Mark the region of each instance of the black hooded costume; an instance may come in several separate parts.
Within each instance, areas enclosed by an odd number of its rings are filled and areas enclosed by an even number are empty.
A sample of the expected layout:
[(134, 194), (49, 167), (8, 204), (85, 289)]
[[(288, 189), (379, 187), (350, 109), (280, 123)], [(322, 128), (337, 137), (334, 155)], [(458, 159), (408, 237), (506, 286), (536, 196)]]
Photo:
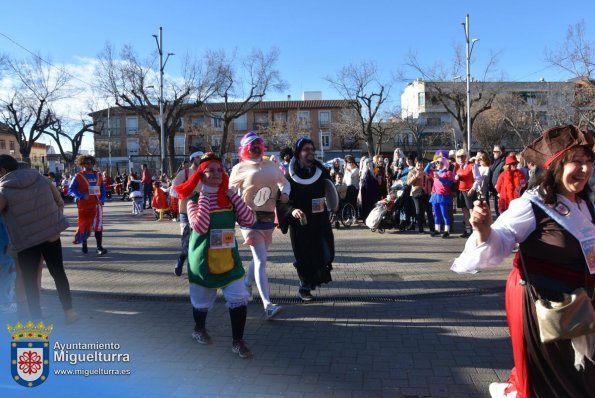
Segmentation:
[[(278, 213), (279, 225), (283, 233), (289, 232), (295, 259), (294, 265), (296, 269), (301, 283), (301, 287), (308, 290), (313, 290), (320, 285), (331, 281), (332, 263), (334, 259), (334, 238), (330, 222), (328, 211), (325, 206), (322, 211), (314, 212), (316, 199), (325, 198), (325, 180), (331, 181), (330, 174), (319, 161), (315, 161), (313, 168), (301, 168), (295, 156), (290, 163), (287, 177), (291, 185), (290, 201), (285, 204), (278, 203), (277, 209)], [(291, 214), (294, 209), (301, 209), (306, 215), (307, 224), (303, 225)]]

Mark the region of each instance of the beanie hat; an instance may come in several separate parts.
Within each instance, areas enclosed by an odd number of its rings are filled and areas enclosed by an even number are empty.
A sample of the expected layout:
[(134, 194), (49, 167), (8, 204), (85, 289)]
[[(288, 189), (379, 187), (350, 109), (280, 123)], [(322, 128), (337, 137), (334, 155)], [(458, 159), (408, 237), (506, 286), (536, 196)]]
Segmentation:
[(295, 145), (294, 154), (294, 156), (299, 157), (299, 154), (304, 146), (309, 143), (310, 144), (316, 149), (312, 140), (306, 137), (301, 137), (303, 138), (298, 139)]
[(519, 163), (516, 157), (517, 156), (510, 154), (512, 155), (508, 155), (505, 160), (505, 164), (506, 166), (514, 164), (518, 164)]
[(258, 135), (252, 131), (247, 133), (242, 137), (242, 138), (240, 142), (240, 146), (244, 147), (249, 145), (254, 141), (258, 139), (259, 139)]

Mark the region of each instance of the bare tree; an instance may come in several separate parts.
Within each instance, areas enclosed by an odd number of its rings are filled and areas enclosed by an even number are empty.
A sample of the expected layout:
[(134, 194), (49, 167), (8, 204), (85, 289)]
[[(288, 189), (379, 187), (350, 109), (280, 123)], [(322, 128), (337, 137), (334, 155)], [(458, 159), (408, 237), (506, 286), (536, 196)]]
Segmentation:
[(213, 106), (207, 103), (203, 105), (202, 110), (211, 117), (220, 119), (222, 123), (222, 138), (219, 153), (222, 158), (229, 147), (229, 128), (233, 120), (245, 114), (262, 102), (267, 93), (284, 91), (289, 85), (281, 79), (280, 72), (275, 68), (279, 57), (279, 51), (276, 47), (266, 53), (257, 49), (253, 50), (246, 58), (237, 59), (237, 50), (228, 55), (222, 50), (209, 52), (207, 56), (211, 63), (216, 66), (218, 77), (218, 84), (216, 92), (216, 96), (222, 101), (222, 105)]
[(577, 124), (590, 127), (595, 130), (595, 41), (590, 41), (587, 36), (585, 20), (569, 26), (567, 32), (565, 40), (557, 49), (551, 50), (545, 49), (546, 60), (550, 65), (568, 73), (574, 78), (576, 83), (575, 90), (576, 91), (574, 105), (577, 113), (576, 120)]
[(299, 137), (305, 136), (311, 130), (298, 121), (296, 113), (290, 113), (288, 117), (287, 121), (274, 120), (266, 126), (258, 129), (258, 134), (267, 142), (267, 151), (279, 151), (286, 147), (292, 147)]
[(341, 109), (338, 116), (331, 124), (331, 128), (339, 137), (341, 143), (341, 147), (351, 152), (356, 148), (360, 146), (359, 143), (365, 140), (360, 124), (359, 111), (352, 107), (353, 108)]
[(33, 55), (28, 61), (14, 59), (7, 56), (3, 56), (3, 66), (8, 77), (14, 80), (14, 85), (0, 95), (0, 122), (6, 126), (8, 132), (14, 135), (19, 145), (20, 152), (23, 160), (29, 163), (31, 150), (34, 144), (47, 129), (55, 125), (58, 121), (53, 107), (56, 102), (65, 97), (72, 94), (68, 85), (70, 79), (65, 70), (55, 67), (48, 67), (40, 56)]
[[(96, 70), (99, 89), (115, 100), (116, 105), (125, 110), (131, 111), (147, 122), (154, 131), (160, 131), (158, 87), (160, 83), (160, 75), (159, 66), (155, 67), (157, 57), (157, 53), (145, 61), (141, 61), (131, 46), (125, 46), (117, 58), (111, 45), (107, 44), (99, 55), (99, 64)], [(191, 108), (191, 105), (199, 105), (215, 94), (218, 88), (219, 80), (218, 70), (215, 65), (209, 63), (210, 59), (197, 60), (186, 55), (182, 63), (181, 78), (164, 77), (163, 104), (163, 122), (166, 145), (159, 140), (160, 147), (166, 149), (168, 165), (162, 165), (162, 169), (174, 170), (175, 152), (174, 140), (176, 133), (180, 131), (181, 120)]]
[[(456, 46), (453, 63), (449, 70), (440, 64), (430, 67), (426, 67), (421, 64), (414, 52), (410, 52), (406, 57), (406, 65), (421, 74), (432, 95), (431, 101), (439, 102), (453, 118), (462, 135), (464, 146), (468, 149), (470, 145), (467, 141), (467, 111), (466, 88), (464, 83), (451, 80), (456, 77), (463, 76), (466, 59), (462, 51), (462, 47)], [(486, 83), (486, 80), (497, 64), (497, 57), (494, 53), (488, 59), (481, 79), (471, 82), (470, 115), (471, 131), (475, 121), (480, 114), (490, 109), (497, 94), (497, 90), (493, 83)]]
[(335, 77), (327, 77), (325, 78), (339, 93), (344, 99), (349, 100), (349, 107), (355, 111), (357, 116), (360, 134), (365, 142), (369, 157), (371, 157), (375, 154), (377, 149), (374, 142), (374, 136), (380, 132), (376, 127), (380, 122), (380, 117), (379, 112), (386, 101), (390, 92), (391, 82), (381, 82), (376, 65), (372, 62), (363, 62), (359, 64), (351, 64), (342, 68)]
[[(78, 155), (80, 150), (84, 134), (88, 132), (96, 134), (101, 132), (95, 129), (96, 124), (82, 119), (81, 118), (80, 127), (74, 127), (79, 129), (73, 133), (71, 129), (68, 128), (64, 129), (62, 120), (58, 119), (55, 123), (47, 128), (44, 133), (52, 138), (56, 143), (60, 153), (66, 164), (68, 170), (71, 170)], [(64, 146), (65, 141), (69, 143), (68, 147)]]
[[(410, 114), (404, 117), (402, 117), (400, 112), (395, 112), (394, 119), (398, 126), (398, 134), (404, 137), (398, 140), (400, 141), (402, 146), (406, 146), (409, 152), (413, 148), (420, 157), (424, 152), (427, 141), (424, 133), (428, 127), (426, 121), (414, 117)], [(407, 135), (407, 139), (403, 138)]]

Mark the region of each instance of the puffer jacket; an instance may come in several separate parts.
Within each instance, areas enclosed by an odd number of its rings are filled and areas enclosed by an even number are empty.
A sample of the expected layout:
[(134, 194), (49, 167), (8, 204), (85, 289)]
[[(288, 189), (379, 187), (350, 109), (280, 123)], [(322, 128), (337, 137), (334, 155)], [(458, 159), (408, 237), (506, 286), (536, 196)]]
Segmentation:
[(0, 193), (7, 203), (3, 213), (9, 234), (11, 247), (18, 252), (45, 242), (57, 239), (62, 231), (68, 228), (68, 222), (63, 213), (63, 202), (57, 189), (53, 190), (50, 182), (35, 169), (20, 169), (8, 173), (0, 179)]

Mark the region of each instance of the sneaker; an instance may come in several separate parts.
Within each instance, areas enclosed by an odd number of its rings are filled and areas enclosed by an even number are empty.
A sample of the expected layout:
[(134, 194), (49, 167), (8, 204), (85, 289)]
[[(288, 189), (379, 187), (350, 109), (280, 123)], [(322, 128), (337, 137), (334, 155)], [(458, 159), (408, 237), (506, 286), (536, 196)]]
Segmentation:
[(270, 303), (266, 308), (265, 311), (265, 315), (267, 319), (271, 319), (280, 313), (283, 309), (283, 307), (279, 305), (274, 304)]
[(302, 301), (307, 302), (314, 300), (312, 299), (314, 298), (309, 290), (299, 290), (298, 292), (298, 296)]
[(245, 344), (244, 340), (240, 340), (238, 341), (233, 343), (232, 348), (232, 352), (236, 354), (241, 358), (248, 358), (252, 357), (252, 353), (251, 352)]
[(445, 239), (449, 238), (450, 235), (449, 232), (445, 232), (442, 234), (442, 238)]
[(466, 238), (470, 236), (471, 234), (470, 232), (466, 230), (463, 234), (460, 235), (461, 238)]
[(430, 236), (433, 237), (439, 236), (441, 234), (438, 231), (434, 230), (432, 232), (431, 230)]
[(212, 344), (212, 340), (206, 329), (202, 329), (200, 330), (196, 330), (192, 332), (192, 338), (198, 342), (199, 343), (204, 345), (208, 345)]
[(100, 256), (101, 255), (108, 253), (108, 250), (103, 248), (104, 247), (99, 247), (97, 248), (97, 252)]
[(504, 383), (494, 382), (489, 385), (489, 392), (491, 397), (494, 398), (516, 398), (517, 394), (517, 391), (512, 391), (507, 394), (506, 395), (505, 390), (512, 384), (508, 383)]
[(87, 254), (88, 252), (88, 247), (86, 242), (83, 242), (82, 245), (82, 253)]
[(174, 273), (176, 276), (180, 276), (182, 275), (184, 262), (181, 258), (178, 258), (176, 265), (174, 269)]

